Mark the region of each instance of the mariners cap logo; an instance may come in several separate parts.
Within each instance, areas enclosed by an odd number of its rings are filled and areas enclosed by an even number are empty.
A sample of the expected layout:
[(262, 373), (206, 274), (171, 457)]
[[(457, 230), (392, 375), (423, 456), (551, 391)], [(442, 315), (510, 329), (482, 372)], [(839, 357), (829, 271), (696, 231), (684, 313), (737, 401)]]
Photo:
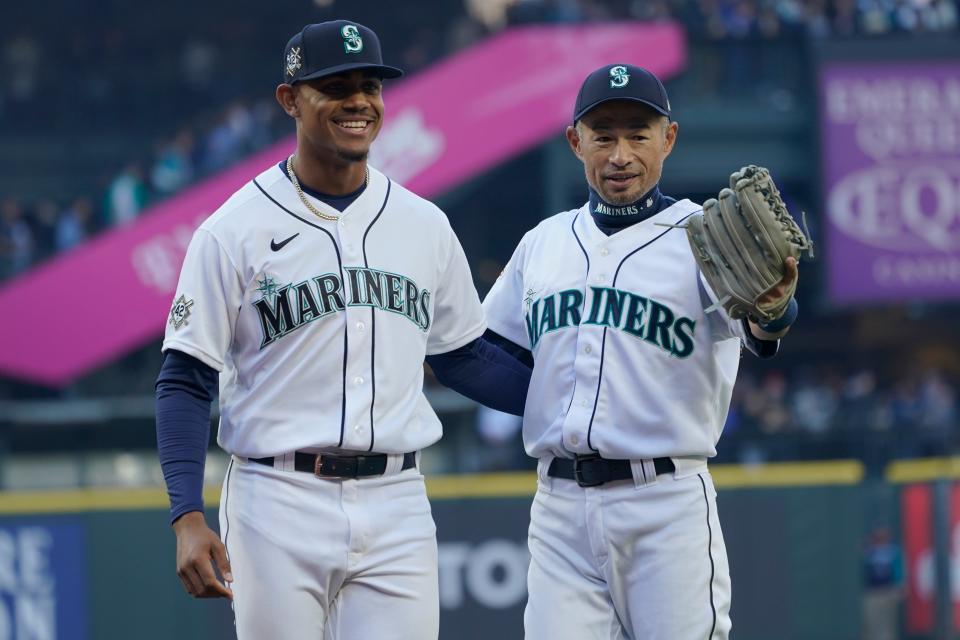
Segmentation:
[(341, 32), (344, 42), (344, 48), (347, 53), (359, 53), (363, 48), (363, 42), (356, 25), (346, 25), (342, 27)]
[(610, 78), (610, 88), (624, 88), (628, 83), (630, 77), (625, 66), (619, 66), (619, 65), (611, 68), (609, 72)]
[(292, 47), (287, 56), (286, 61), (286, 74), (293, 77), (302, 66), (301, 51), (300, 47)]

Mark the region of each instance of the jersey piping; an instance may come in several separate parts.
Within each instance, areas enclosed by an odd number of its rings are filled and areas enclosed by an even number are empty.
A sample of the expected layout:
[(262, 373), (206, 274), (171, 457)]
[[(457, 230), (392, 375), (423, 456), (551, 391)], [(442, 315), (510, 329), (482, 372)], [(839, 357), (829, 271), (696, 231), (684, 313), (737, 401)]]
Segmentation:
[[(375, 349), (376, 325), (375, 321), (376, 317), (374, 308), (372, 306), (370, 310), (371, 316), (371, 392), (370, 417), (370, 425), (371, 431), (369, 451), (373, 451), (375, 439), (374, 406), (375, 406), (376, 388)], [(369, 269), (369, 265), (366, 252), (366, 239), (373, 225), (377, 222), (384, 211), (390, 195), (392, 183), (388, 178), (386, 195), (380, 209), (377, 214), (368, 226), (363, 235), (362, 248), (364, 259), (364, 266)]]
[[(600, 365), (598, 373), (598, 381), (590, 421), (588, 425), (587, 444), (590, 449), (596, 452), (600, 451), (592, 446), (592, 427), (596, 413), (600, 390), (602, 383), (603, 371), (605, 359), (605, 347), (607, 332), (607, 327), (604, 327), (601, 340), (601, 346)], [(626, 255), (620, 262), (615, 272), (611, 286), (615, 288), (617, 278), (624, 263), (631, 257), (643, 249), (649, 246), (672, 230), (672, 227), (666, 229), (658, 235), (638, 247)], [(702, 209), (683, 216), (676, 224), (680, 223), (695, 213), (702, 210)], [(575, 229), (571, 226), (578, 243), (580, 243), (579, 236), (578, 238)], [(580, 214), (579, 212), (574, 218), (574, 223)], [(583, 249), (582, 243), (580, 248)], [(586, 290), (584, 294), (586, 297)]]
[[(585, 258), (587, 269), (585, 279), (584, 297), (586, 297), (586, 281), (589, 277), (590, 263), (589, 255), (588, 254), (575, 229), (575, 225), (579, 215), (579, 213), (573, 217), (570, 228)], [(571, 392), (570, 397), (566, 411), (568, 414), (571, 409), (576, 392), (576, 386), (577, 382), (576, 377), (574, 377), (573, 388)], [(562, 432), (561, 434), (561, 447), (562, 445)], [(588, 439), (588, 447), (589, 445), (589, 437)]]

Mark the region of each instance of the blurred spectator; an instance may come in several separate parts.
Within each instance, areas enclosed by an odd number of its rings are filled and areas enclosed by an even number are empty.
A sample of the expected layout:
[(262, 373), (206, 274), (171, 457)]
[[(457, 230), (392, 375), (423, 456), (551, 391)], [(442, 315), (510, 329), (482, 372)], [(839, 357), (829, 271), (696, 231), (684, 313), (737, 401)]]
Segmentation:
[(105, 213), (107, 225), (116, 225), (125, 224), (135, 219), (147, 202), (147, 190), (143, 180), (143, 173), (139, 164), (131, 163), (115, 176), (108, 187), (105, 203)]
[(817, 376), (809, 372), (804, 372), (796, 383), (792, 387), (792, 396), (790, 400), (790, 404), (796, 425), (802, 430), (812, 435), (822, 435), (828, 432), (833, 425), (838, 407), (838, 391), (830, 386), (830, 381), (822, 376)]
[(29, 225), (25, 219), (23, 209), (20, 203), (13, 198), (6, 198), (0, 205), (0, 271), (5, 276), (10, 276), (21, 272), (30, 266), (33, 259), (34, 245), (34, 239)]
[(207, 136), (204, 142), (202, 168), (205, 173), (214, 172), (222, 169), (231, 163), (249, 148), (248, 144), (255, 125), (254, 119), (248, 107), (240, 102), (235, 102), (227, 108), (220, 119)]
[(899, 636), (899, 622), (898, 617), (901, 590), (900, 586), (903, 578), (902, 555), (888, 527), (882, 526), (874, 529), (870, 534), (865, 545), (863, 563), (864, 582), (862, 639), (867, 640), (896, 640)]
[(846, 381), (842, 394), (842, 411), (844, 423), (853, 429), (888, 428), (893, 418), (888, 408), (877, 402), (878, 393), (876, 375), (872, 370), (862, 370), (852, 374)]
[(93, 209), (90, 201), (86, 198), (81, 197), (74, 200), (72, 204), (60, 216), (56, 227), (55, 242), (57, 251), (66, 251), (78, 245), (86, 238), (89, 233), (93, 215)]
[(922, 407), (921, 423), (925, 428), (944, 429), (949, 429), (957, 423), (956, 398), (956, 393), (939, 371), (931, 369), (922, 376), (919, 393)]
[(49, 198), (44, 198), (34, 204), (30, 218), (34, 240), (34, 249), (33, 261), (47, 259), (55, 250), (55, 231), (60, 211), (58, 204)]
[(916, 402), (913, 418), (916, 431), (915, 437), (920, 443), (919, 455), (930, 456), (945, 456), (954, 454), (955, 446), (953, 433), (956, 422), (956, 394), (938, 371), (928, 370), (919, 376), (913, 388)]
[(774, 434), (786, 432), (792, 426), (790, 414), (786, 404), (787, 385), (785, 375), (780, 371), (772, 371), (765, 376), (757, 392), (750, 397), (747, 402), (747, 411), (755, 420), (761, 432), (767, 434)]
[(184, 129), (171, 141), (161, 145), (150, 173), (151, 185), (155, 192), (162, 196), (170, 195), (182, 188), (192, 180), (194, 171), (192, 161), (194, 150), (194, 142), (192, 134), (189, 129)]

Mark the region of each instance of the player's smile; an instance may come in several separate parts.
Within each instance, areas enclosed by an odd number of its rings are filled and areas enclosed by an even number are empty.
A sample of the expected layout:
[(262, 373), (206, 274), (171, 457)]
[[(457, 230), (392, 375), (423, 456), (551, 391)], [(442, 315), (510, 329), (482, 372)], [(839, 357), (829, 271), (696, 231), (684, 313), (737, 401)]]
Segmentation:
[(639, 174), (632, 172), (615, 172), (605, 176), (605, 181), (617, 189), (623, 189), (632, 186), (638, 178)]
[(372, 118), (359, 118), (354, 116), (335, 119), (333, 120), (337, 130), (351, 137), (361, 138), (366, 136), (373, 131), (376, 120)]

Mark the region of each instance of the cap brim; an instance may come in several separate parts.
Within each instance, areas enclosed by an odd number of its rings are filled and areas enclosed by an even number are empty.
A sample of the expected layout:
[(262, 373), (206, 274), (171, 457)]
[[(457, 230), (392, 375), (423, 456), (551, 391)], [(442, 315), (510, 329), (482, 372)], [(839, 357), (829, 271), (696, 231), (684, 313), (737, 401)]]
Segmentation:
[(665, 110), (661, 107), (649, 101), (638, 98), (627, 96), (617, 96), (615, 97), (607, 97), (590, 104), (579, 111), (575, 116), (574, 121), (575, 123), (590, 111), (601, 104), (614, 101), (631, 101), (643, 104), (653, 109), (664, 116), (670, 117), (670, 112)]
[(405, 73), (400, 69), (392, 66), (363, 63), (349, 63), (323, 69), (307, 75), (297, 78), (294, 82), (306, 81), (359, 69), (368, 69), (377, 71), (382, 78), (387, 79), (392, 79), (400, 77)]

